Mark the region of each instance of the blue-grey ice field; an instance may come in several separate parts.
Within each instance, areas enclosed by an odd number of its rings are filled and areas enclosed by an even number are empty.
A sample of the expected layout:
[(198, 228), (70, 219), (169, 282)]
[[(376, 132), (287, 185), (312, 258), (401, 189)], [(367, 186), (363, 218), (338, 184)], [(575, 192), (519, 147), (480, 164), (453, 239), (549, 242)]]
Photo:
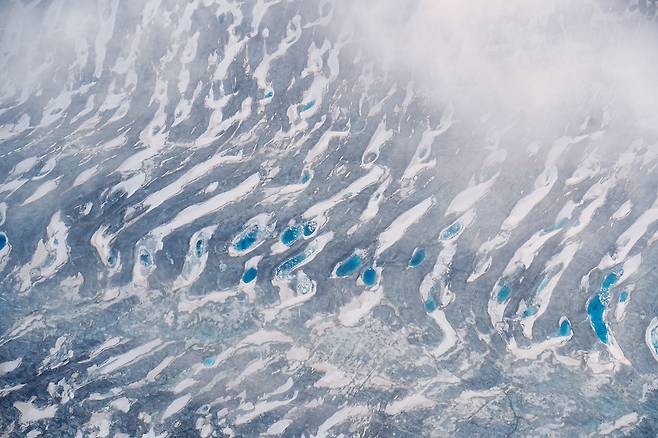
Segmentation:
[(505, 437), (657, 437), (658, 431), (658, 23), (652, 0), (4, 0), (0, 1), (0, 437)]

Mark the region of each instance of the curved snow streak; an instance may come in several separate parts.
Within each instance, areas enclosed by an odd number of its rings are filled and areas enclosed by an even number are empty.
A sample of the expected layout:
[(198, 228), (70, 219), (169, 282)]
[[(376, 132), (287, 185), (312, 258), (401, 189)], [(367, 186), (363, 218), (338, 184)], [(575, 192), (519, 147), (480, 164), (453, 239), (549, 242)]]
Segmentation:
[(644, 417), (639, 416), (636, 412), (633, 412), (622, 416), (613, 421), (604, 423), (599, 427), (598, 432), (598, 436), (604, 435), (608, 435), (614, 432), (618, 431), (621, 433), (626, 434), (631, 431), (630, 427), (634, 426), (641, 421)]
[(606, 348), (609, 352), (612, 357), (618, 362), (622, 364), (627, 366), (631, 366), (631, 362), (626, 358), (624, 354), (615, 337), (612, 332), (609, 332), (608, 337), (608, 342), (604, 344)]
[(613, 214), (611, 218), (613, 221), (617, 221), (621, 220), (630, 214), (631, 211), (633, 207), (633, 202), (632, 204), (631, 200), (626, 200)]
[(359, 217), (359, 221), (352, 226), (347, 232), (348, 236), (357, 231), (360, 226), (370, 221), (376, 217), (384, 200), (384, 194), (389, 187), (392, 180), (391, 176), (386, 176), (381, 184), (377, 188), (370, 197), (367, 205)]
[(115, 337), (110, 338), (105, 341), (98, 346), (90, 353), (89, 358), (85, 362), (92, 360), (105, 351), (112, 349), (121, 345), (125, 344), (129, 340), (116, 335)]
[(211, 303), (224, 303), (230, 298), (237, 296), (240, 291), (235, 288), (229, 288), (231, 289), (211, 292), (207, 293), (201, 297), (192, 299), (183, 296), (178, 303), (177, 310), (181, 312), (191, 313)]
[(313, 80), (309, 87), (303, 93), (299, 114), (303, 119), (307, 119), (315, 114), (321, 106), (330, 81), (330, 78), (323, 74), (322, 61), (323, 56), (331, 47), (330, 42), (325, 39), (319, 49), (313, 41), (308, 50), (308, 57), (307, 66), (301, 73), (302, 78), (311, 75)]
[(458, 335), (448, 320), (443, 310), (439, 309), (436, 309), (428, 313), (430, 317), (434, 320), (442, 332), (443, 336), (438, 346), (432, 349), (430, 353), (437, 358), (440, 357), (453, 348), (458, 343)]
[(91, 179), (98, 171), (100, 165), (94, 165), (89, 168), (84, 170), (78, 174), (71, 187), (74, 188), (79, 186), (85, 183)]
[(379, 116), (383, 110), (387, 101), (388, 101), (394, 96), (397, 91), (397, 84), (394, 83), (389, 89), (385, 96), (372, 105), (371, 105), (367, 114), (367, 117)]
[(248, 423), (252, 421), (262, 415), (273, 410), (278, 408), (289, 404), (297, 399), (298, 392), (296, 390), (292, 397), (288, 399), (277, 401), (262, 401), (254, 405), (253, 410), (245, 414), (241, 415), (236, 418), (235, 423), (237, 425)]
[(93, 374), (102, 374), (100, 375), (110, 374), (135, 362), (142, 359), (146, 356), (152, 354), (161, 349), (164, 345), (163, 341), (158, 338), (140, 346), (119, 355), (115, 356), (109, 358), (99, 365), (93, 365), (87, 369), (88, 373)]
[(292, 424), (292, 420), (287, 419), (283, 419), (278, 421), (270, 425), (266, 431), (263, 436), (279, 436), (284, 433), (287, 428)]
[(321, 201), (309, 208), (303, 213), (302, 217), (306, 219), (311, 219), (315, 217), (322, 216), (329, 211), (341, 203), (351, 199), (356, 196), (362, 191), (368, 187), (378, 182), (385, 173), (384, 167), (375, 166), (365, 175), (352, 182), (345, 188), (328, 199), (323, 201)]
[(20, 424), (27, 425), (41, 420), (53, 418), (56, 414), (59, 407), (58, 405), (51, 405), (43, 407), (43, 408), (36, 406), (32, 400), (26, 402), (16, 401), (12, 404), (20, 413)]
[(178, 90), (181, 94), (185, 92), (189, 84), (189, 71), (186, 66), (195, 59), (198, 46), (198, 41), (200, 33), (197, 30), (186, 42), (183, 51), (179, 59), (181, 65), (181, 69), (179, 73)]
[(591, 222), (596, 212), (605, 204), (609, 191), (616, 185), (616, 178), (611, 178), (606, 180), (602, 180), (595, 183), (590, 187), (581, 200), (578, 205), (589, 202), (582, 210), (579, 217), (571, 227), (566, 230), (563, 240), (565, 242), (572, 239), (582, 232)]
[(0, 375), (2, 375), (10, 373), (17, 369), (21, 364), (23, 360), (22, 356), (17, 358), (13, 360), (1, 362), (0, 365)]
[(48, 102), (43, 110), (41, 120), (39, 124), (36, 128), (45, 128), (49, 127), (64, 117), (66, 113), (66, 109), (71, 105), (72, 99), (72, 93), (66, 90), (61, 92), (57, 97), (53, 98)]
[(70, 250), (67, 241), (69, 230), (62, 218), (62, 213), (59, 211), (52, 216), (49, 224), (46, 230), (47, 240), (40, 240), (29, 264), (20, 268), (16, 274), (17, 279), (20, 283), (19, 290), (23, 293), (33, 286), (52, 277), (68, 262)]
[(282, 40), (276, 50), (270, 54), (265, 54), (260, 64), (253, 70), (253, 76), (256, 80), (257, 84), (260, 89), (267, 89), (269, 86), (267, 79), (272, 62), (283, 56), (293, 44), (297, 42), (301, 36), (302, 28), (300, 15), (295, 15), (288, 25), (286, 35)]
[(435, 201), (433, 196), (430, 196), (398, 216), (377, 238), (377, 245), (375, 250), (374, 257), (377, 258), (385, 251), (397, 242), (404, 237), (405, 233), (409, 227), (418, 222), (429, 210), (433, 206)]
[(368, 406), (358, 405), (349, 406), (349, 405), (336, 412), (321, 424), (314, 438), (326, 438), (330, 436), (328, 433), (334, 427), (344, 423), (353, 418), (364, 417), (370, 413)]
[[(253, 99), (247, 96), (242, 102), (239, 110), (233, 115), (227, 118), (224, 118), (220, 108), (227, 104), (230, 96), (225, 96), (218, 100), (218, 108), (213, 114), (207, 131), (195, 140), (191, 148), (199, 148), (207, 146), (211, 144), (215, 141), (228, 129), (235, 124), (240, 124), (246, 121), (252, 114)], [(220, 120), (213, 120), (216, 118)]]
[(39, 157), (35, 156), (30, 157), (26, 158), (15, 164), (9, 174), (8, 178), (15, 178), (23, 175), (31, 170), (37, 165), (39, 161)]
[(507, 350), (519, 359), (530, 360), (536, 360), (540, 355), (546, 351), (554, 350), (567, 344), (573, 335), (571, 331), (570, 335), (549, 338), (543, 341), (534, 343), (527, 347), (519, 346), (516, 340), (512, 337), (507, 343)]
[(389, 141), (390, 141), (393, 136), (393, 130), (386, 129), (386, 120), (384, 119), (379, 124), (370, 140), (370, 141), (362, 155), (361, 166), (367, 169), (373, 166), (379, 156), (381, 147)]
[(181, 97), (174, 111), (175, 118), (171, 126), (173, 128), (185, 121), (188, 120), (192, 112), (193, 104), (197, 99), (200, 94), (202, 87), (202, 83), (203, 82), (199, 81), (194, 89), (193, 93), (190, 99), (188, 99)]
[(177, 413), (185, 407), (193, 397), (189, 394), (186, 394), (172, 401), (169, 406), (165, 410), (162, 415), (161, 420), (163, 422), (168, 418)]
[(25, 206), (39, 200), (45, 196), (49, 193), (57, 189), (58, 183), (59, 178), (45, 182), (35, 189), (35, 190), (20, 206)]
[[(221, 135), (222, 131), (229, 127), (233, 122), (242, 120), (246, 114), (250, 114), (251, 99), (243, 102), (242, 109), (231, 119), (224, 120), (223, 110), (233, 95), (225, 93), (223, 83), (227, 76), (230, 67), (244, 48), (248, 40), (247, 38), (240, 38), (236, 30), (242, 23), (243, 15), (236, 5), (222, 4), (222, 7), (226, 6), (233, 17), (233, 23), (227, 28), (228, 40), (223, 49), (222, 60), (218, 62), (219, 55), (215, 53), (210, 56), (208, 61), (211, 66), (216, 65), (209, 93), (204, 100), (205, 107), (212, 110), (206, 130), (195, 139), (192, 145), (193, 148), (200, 148), (210, 145)], [(191, 100), (181, 99), (175, 112), (175, 118), (172, 128), (188, 118), (191, 106), (200, 92), (200, 81), (195, 89)], [(214, 88), (216, 81), (220, 83), (218, 91)]]
[[(464, 213), (441, 231), (438, 238), (442, 248), (432, 269), (424, 278), (419, 288), (419, 293), (427, 313), (437, 324), (442, 331), (443, 337), (440, 343), (432, 352), (435, 357), (439, 357), (452, 349), (458, 343), (458, 335), (446, 317), (444, 309), (455, 300), (455, 294), (450, 290), (447, 278), (450, 270), (453, 258), (456, 252), (456, 242), (468, 226), (475, 220), (476, 214), (475, 206), (491, 189), (499, 174), (495, 173), (491, 178), (477, 185), (472, 184), (454, 197), (447, 208), (445, 216), (457, 213)], [(445, 117), (453, 118), (450, 111)], [(451, 125), (445, 120), (446, 128)], [(438, 284), (439, 291), (433, 292)], [(442, 116), (442, 126), (444, 121)]]
[(498, 176), (498, 173), (480, 184), (472, 185), (455, 196), (447, 208), (445, 214), (445, 216), (462, 213), (472, 208), (475, 204), (486, 196), (490, 191)]
[(545, 340), (533, 343), (527, 346), (523, 346), (519, 345), (513, 336), (506, 340), (506, 348), (514, 357), (520, 360), (537, 360), (545, 351), (552, 351), (556, 359), (562, 361), (567, 364), (579, 366), (580, 362), (567, 357), (559, 355), (556, 351), (559, 348), (564, 346), (570, 341), (574, 334), (569, 320), (565, 317), (560, 317), (557, 334), (549, 337)]
[(348, 137), (350, 131), (334, 131), (330, 129), (325, 131), (314, 146), (308, 151), (304, 159), (304, 163), (306, 167), (312, 167), (322, 160), (332, 142), (336, 139), (340, 140)]
[(640, 266), (642, 262), (642, 252), (638, 252), (638, 253), (632, 256), (626, 258), (621, 268), (622, 275), (615, 284), (619, 286), (630, 278), (638, 271)]
[[(420, 297), (428, 314), (437, 324), (442, 331), (443, 337), (440, 344), (430, 352), (436, 357), (440, 357), (454, 347), (459, 340), (456, 332), (446, 317), (444, 309), (455, 300), (455, 294), (450, 290), (447, 278), (450, 270), (453, 258), (456, 252), (456, 241), (462, 233), (475, 219), (475, 210), (471, 209), (439, 233), (439, 238), (442, 248), (432, 269), (423, 279), (419, 288)], [(435, 291), (437, 284), (439, 290)]]
[(578, 166), (570, 177), (566, 179), (565, 184), (567, 186), (575, 186), (601, 173), (601, 164), (597, 156), (598, 151), (594, 147), (593, 151), (586, 155), (584, 159), (580, 161)]
[(262, 201), (263, 204), (273, 204), (285, 201), (288, 205), (292, 205), (300, 194), (306, 190), (310, 185), (314, 177), (314, 173), (312, 169), (304, 167), (299, 178), (298, 182), (281, 186), (275, 187), (264, 188), (264, 198)]
[(215, 56), (212, 61), (217, 64), (213, 76), (213, 81), (223, 81), (227, 78), (230, 65), (234, 62), (237, 56), (242, 50), (247, 42), (247, 38), (240, 38), (237, 31), (238, 27), (242, 25), (243, 18), (243, 14), (237, 4), (222, 2), (221, 8), (217, 12), (217, 17), (226, 7), (226, 11), (231, 13), (233, 19), (232, 24), (227, 28), (228, 38), (227, 44), (224, 47), (224, 51), (220, 61), (217, 63)]
[(153, 229), (149, 235), (160, 241), (174, 231), (207, 215), (215, 213), (230, 204), (241, 201), (241, 199), (256, 189), (260, 182), (260, 174), (254, 173), (232, 189), (214, 196), (201, 203), (190, 205), (182, 210), (170, 221)]
[(406, 397), (388, 403), (385, 409), (385, 413), (388, 415), (393, 416), (397, 415), (403, 412), (407, 412), (422, 409), (430, 408), (436, 405), (436, 402), (419, 393), (415, 393), (406, 396)]
[[(125, 216), (131, 220), (123, 227), (124, 229), (133, 224), (145, 215), (157, 208), (170, 199), (182, 193), (186, 187), (210, 173), (214, 169), (222, 165), (239, 163), (244, 160), (242, 153), (235, 155), (226, 155), (222, 153), (218, 153), (205, 161), (195, 165), (173, 182), (159, 190), (150, 194), (142, 201), (137, 206), (127, 210)], [(144, 211), (139, 210), (138, 216), (131, 218), (127, 217), (133, 214), (132, 212), (138, 208), (144, 208)]]
[(438, 162), (435, 158), (431, 159), (432, 153), (432, 147), (437, 137), (443, 134), (453, 125), (454, 110), (451, 104), (442, 114), (439, 126), (435, 129), (425, 129), (411, 159), (404, 171), (400, 181), (401, 196), (405, 197), (411, 194), (414, 190), (415, 180), (420, 172), (424, 170), (434, 168)]
[(9, 124), (5, 124), (0, 127), (0, 141), (6, 141), (18, 136), (30, 128), (30, 118), (28, 114), (23, 114), (15, 123)]
[(122, 192), (126, 194), (126, 198), (130, 198), (136, 192), (145, 184), (147, 177), (145, 173), (141, 172), (137, 172), (132, 176), (122, 181), (111, 188), (107, 196), (109, 197), (113, 194), (117, 192)]
[(650, 322), (645, 331), (645, 342), (653, 358), (658, 362), (658, 318), (654, 317)]
[(280, 2), (282, 0), (257, 0), (254, 5), (252, 9), (252, 18), (251, 29), (252, 27), (251, 35), (254, 36), (258, 34), (259, 28), (262, 20), (269, 8), (274, 5)]

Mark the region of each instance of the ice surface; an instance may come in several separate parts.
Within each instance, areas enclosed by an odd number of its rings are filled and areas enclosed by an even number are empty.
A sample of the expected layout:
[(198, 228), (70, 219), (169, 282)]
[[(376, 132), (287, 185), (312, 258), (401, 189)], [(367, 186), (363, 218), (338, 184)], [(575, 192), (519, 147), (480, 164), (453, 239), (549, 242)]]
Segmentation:
[(288, 0), (92, 1), (35, 0), (0, 4), (0, 436), (144, 437), (551, 436), (657, 436), (658, 307), (655, 270), (658, 235), (658, 67), (654, 55), (658, 32), (651, 2), (591, 0), (395, 1)]

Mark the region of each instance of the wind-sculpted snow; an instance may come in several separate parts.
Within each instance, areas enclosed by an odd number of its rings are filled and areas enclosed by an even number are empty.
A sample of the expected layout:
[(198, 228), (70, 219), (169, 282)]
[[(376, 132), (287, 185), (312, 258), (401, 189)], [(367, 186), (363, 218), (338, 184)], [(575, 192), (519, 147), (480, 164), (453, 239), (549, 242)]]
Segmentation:
[[(423, 82), (424, 72), (390, 70), (362, 38), (361, 15), (339, 1), (253, 0), (130, 1), (76, 2), (47, 0), (0, 5), (0, 312), (0, 427), (2, 436), (143, 437), (360, 436), (582, 436), (614, 435), (655, 436), (658, 430), (658, 308), (655, 294), (658, 229), (658, 147), (649, 122), (655, 113), (633, 125), (625, 104), (599, 89), (535, 125), (529, 107), (492, 115), (488, 101), (471, 107), (452, 93), (430, 92), (455, 83)], [(654, 23), (633, 9), (608, 11), (601, 3), (587, 2), (586, 24), (628, 22), (651, 33)], [(506, 47), (491, 46), (507, 57)]]

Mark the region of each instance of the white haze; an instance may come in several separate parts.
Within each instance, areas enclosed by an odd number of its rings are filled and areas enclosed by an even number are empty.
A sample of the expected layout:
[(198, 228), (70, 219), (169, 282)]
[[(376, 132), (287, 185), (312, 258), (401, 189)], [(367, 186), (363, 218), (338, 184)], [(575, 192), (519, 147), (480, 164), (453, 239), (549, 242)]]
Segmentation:
[(15, 0), (4, 2), (0, 1), (0, 76), (0, 99), (4, 98), (9, 102), (18, 94), (22, 94), (20, 101), (25, 100), (31, 94), (39, 95), (42, 88), (67, 89), (78, 86), (79, 74), (88, 60), (94, 56), (93, 47), (101, 32), (103, 21), (110, 21), (112, 1), (100, 1), (58, 0), (50, 2), (28, 1)]
[(570, 0), (363, 0), (340, 4), (342, 19), (359, 29), (358, 36), (374, 58), (380, 60), (394, 73), (412, 76), (427, 95), (443, 106), (450, 102), (456, 107), (458, 119), (484, 117), (497, 120), (496, 124), (525, 124), (533, 129), (544, 130), (550, 125), (561, 126), (570, 121), (577, 125), (589, 116), (602, 120), (609, 119), (615, 129), (638, 130), (651, 137), (658, 125), (658, 59), (655, 55), (658, 47), (656, 24), (637, 12), (628, 12), (629, 1)]
[[(456, 109), (456, 117), (464, 123), (468, 120), (475, 123), (484, 118), (498, 127), (517, 126), (546, 131), (579, 125), (587, 116), (601, 121), (610, 120), (611, 128), (647, 138), (653, 137), (658, 126), (658, 33), (656, 23), (637, 12), (628, 12), (628, 0), (335, 0), (335, 23), (355, 30), (356, 46), (366, 47), (372, 57), (401, 77), (414, 79), (426, 96), (431, 97), (439, 108), (451, 103)], [(0, 70), (3, 76), (0, 95), (11, 96), (18, 90), (33, 92), (43, 84), (68, 89), (79, 79), (77, 70), (68, 67), (79, 57), (94, 56), (92, 51), (102, 23), (111, 15), (111, 2), (60, 1), (42, 7), (36, 2), (14, 1), (0, 6)], [(54, 70), (69, 71), (65, 82), (52, 74)]]

